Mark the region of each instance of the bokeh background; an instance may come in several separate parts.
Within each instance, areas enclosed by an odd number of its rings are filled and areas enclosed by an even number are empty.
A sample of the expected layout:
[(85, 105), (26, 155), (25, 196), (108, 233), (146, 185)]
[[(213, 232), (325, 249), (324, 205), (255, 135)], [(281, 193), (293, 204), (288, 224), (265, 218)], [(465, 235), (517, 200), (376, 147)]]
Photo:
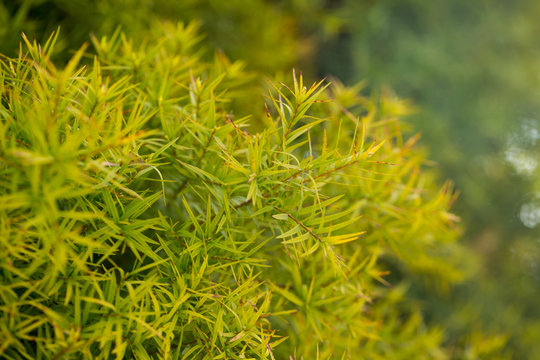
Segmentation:
[(539, 261), (540, 188), (538, 167), (540, 111), (540, 44), (536, 35), (540, 33), (540, 2), (527, 0), (507, 1), (465, 1), (380, 0), (376, 3), (363, 21), (351, 20), (345, 34), (346, 41), (343, 45), (349, 50), (350, 57), (344, 65), (329, 65), (348, 70), (339, 76), (355, 81), (366, 78), (373, 87), (391, 86), (397, 94), (412, 100), (418, 107), (417, 113), (409, 119), (413, 129), (422, 133), (422, 142), (428, 148), (429, 158), (436, 161), (443, 177), (453, 179), (461, 193), (454, 209), (464, 223), (463, 241), (477, 254), (479, 266), (474, 277), (456, 288), (449, 298), (433, 299), (425, 289), (418, 289), (417, 295), (436, 323), (446, 323), (449, 336), (456, 339), (470, 329), (506, 334), (513, 358), (540, 358)]
[(311, 79), (328, 76), (349, 85), (362, 81), (374, 92), (391, 91), (413, 103), (417, 111), (407, 118), (411, 133), (422, 133), (422, 143), (440, 173), (441, 181), (452, 178), (461, 194), (453, 211), (462, 219), (464, 243), (471, 249), (473, 259), (469, 277), (453, 288), (437, 290), (423, 279), (395, 270), (394, 276), (410, 279), (409, 295), (421, 305), (427, 324), (444, 329), (446, 344), (466, 359), (469, 344), (495, 349), (490, 356), (523, 359), (540, 359), (540, 235), (540, 174), (539, 170), (540, 124), (540, 2), (532, 0), (438, 0), (288, 0), (186, 0), (182, 1), (138, 0), (1, 0), (0, 5), (0, 52), (13, 55), (17, 52), (21, 31), (41, 42), (60, 24), (61, 32), (58, 53), (77, 48), (93, 33), (99, 35), (112, 34), (118, 27), (134, 38), (164, 19), (187, 22), (197, 20), (209, 44), (233, 59), (244, 59), (249, 69), (280, 78), (294, 66)]

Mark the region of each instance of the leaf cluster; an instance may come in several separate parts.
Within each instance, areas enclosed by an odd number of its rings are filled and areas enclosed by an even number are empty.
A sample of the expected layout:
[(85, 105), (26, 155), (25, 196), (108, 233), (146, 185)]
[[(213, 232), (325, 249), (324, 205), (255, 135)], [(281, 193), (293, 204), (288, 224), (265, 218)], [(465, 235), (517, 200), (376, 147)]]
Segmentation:
[[(93, 40), (95, 56), (88, 55), (84, 46), (61, 68), (51, 60), (57, 34), (41, 45), (24, 38), (26, 49), (15, 58), (2, 57), (0, 64), (0, 246), (0, 356), (10, 359), (77, 358), (200, 359), (348, 358), (446, 358), (441, 330), (426, 328), (415, 305), (402, 302), (403, 287), (392, 288), (385, 278), (389, 261), (447, 284), (462, 278), (451, 258), (456, 254), (456, 218), (448, 210), (454, 196), (449, 183), (439, 191), (421, 153), (413, 146), (417, 138), (405, 139), (399, 117), (408, 111), (407, 104), (387, 93), (379, 97), (361, 96), (361, 85), (352, 88), (320, 82), (305, 85), (303, 76), (294, 74), (290, 84), (269, 81), (265, 96), (251, 93), (252, 74), (243, 71), (243, 65), (218, 54), (210, 61), (202, 59), (196, 26), (164, 24), (142, 41), (135, 42), (119, 32)], [(257, 101), (259, 111), (243, 115), (240, 100)], [(251, 122), (265, 123), (262, 131), (254, 131)]]

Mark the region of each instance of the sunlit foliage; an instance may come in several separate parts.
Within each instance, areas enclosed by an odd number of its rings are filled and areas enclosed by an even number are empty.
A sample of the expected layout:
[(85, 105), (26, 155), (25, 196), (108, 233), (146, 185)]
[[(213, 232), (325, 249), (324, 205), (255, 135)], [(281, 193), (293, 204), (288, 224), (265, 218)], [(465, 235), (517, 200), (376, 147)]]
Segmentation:
[[(217, 53), (212, 61), (202, 60), (196, 27), (165, 23), (141, 41), (134, 42), (118, 31), (109, 37), (93, 38), (93, 57), (81, 47), (64, 66), (55, 66), (52, 57), (56, 35), (41, 45), (26, 39), (17, 58), (2, 57), (0, 66), (0, 261), (0, 356), (11, 359), (206, 358), (371, 358), (375, 359), (446, 358), (451, 354), (441, 346), (443, 330), (426, 328), (416, 305), (403, 300), (405, 284), (392, 287), (387, 276), (390, 264), (422, 275), (444, 287), (462, 278), (458, 258), (456, 217), (447, 211), (454, 197), (450, 183), (438, 189), (414, 138), (403, 137), (400, 116), (408, 112), (407, 104), (388, 93), (376, 98), (360, 95), (361, 85), (349, 89), (337, 82), (305, 83), (301, 74), (295, 74), (287, 84), (268, 81), (266, 94), (253, 93), (247, 85), (253, 78), (238, 64)], [(259, 111), (245, 114), (241, 99), (255, 102)], [(248, 125), (253, 121), (265, 124), (259, 132)]]

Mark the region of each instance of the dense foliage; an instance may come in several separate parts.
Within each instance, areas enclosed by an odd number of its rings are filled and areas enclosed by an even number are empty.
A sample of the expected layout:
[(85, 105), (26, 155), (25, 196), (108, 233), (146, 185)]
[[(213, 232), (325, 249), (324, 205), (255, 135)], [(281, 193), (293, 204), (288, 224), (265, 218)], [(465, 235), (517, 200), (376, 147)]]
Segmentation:
[[(218, 52), (211, 60), (205, 60), (196, 27), (165, 23), (135, 43), (121, 33), (93, 39), (93, 52), (81, 48), (64, 66), (53, 65), (55, 36), (42, 45), (25, 39), (27, 48), (14, 58), (3, 57), (0, 66), (0, 269), (0, 356), (12, 359), (74, 358), (209, 358), (369, 358), (373, 359), (448, 358), (453, 350), (442, 347), (443, 330), (425, 327), (418, 305), (404, 299), (407, 282), (389, 284), (388, 269), (419, 274), (443, 287), (461, 279), (456, 217), (447, 211), (455, 195), (448, 183), (439, 190), (414, 137), (404, 137), (400, 117), (408, 112), (407, 104), (387, 93), (375, 98), (360, 95), (361, 86), (346, 88), (338, 82), (306, 84), (300, 74), (287, 84), (268, 82), (266, 97), (252, 90), (253, 75)], [(245, 113), (246, 100), (258, 104), (255, 112)]]
[[(315, 63), (312, 56), (318, 39), (339, 32), (341, 24), (339, 7), (331, 6), (332, 1), (314, 0), (307, 2), (303, 0), (249, 0), (196, 0), (168, 1), (124, 0), (120, 1), (104, 0), (87, 1), (83, 0), (15, 0), (0, 3), (0, 53), (15, 55), (18, 48), (20, 33), (25, 32), (29, 38), (35, 37), (38, 42), (43, 42), (60, 26), (62, 31), (56, 45), (57, 49), (66, 50), (77, 48), (88, 39), (90, 32), (100, 36), (111, 35), (119, 26), (130, 38), (140, 39), (160, 22), (164, 20), (191, 22), (196, 21), (201, 24), (207, 44), (223, 51), (230, 57), (246, 61), (249, 68), (271, 73), (287, 71), (300, 60), (305, 74)], [(58, 60), (68, 59), (68, 52), (62, 52)]]

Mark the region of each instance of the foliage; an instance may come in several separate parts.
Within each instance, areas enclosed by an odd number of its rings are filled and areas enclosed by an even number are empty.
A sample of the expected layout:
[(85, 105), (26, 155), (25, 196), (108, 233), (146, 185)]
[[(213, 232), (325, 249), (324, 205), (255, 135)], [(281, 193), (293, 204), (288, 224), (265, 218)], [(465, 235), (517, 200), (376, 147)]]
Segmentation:
[[(83, 0), (16, 0), (0, 4), (0, 52), (15, 55), (18, 48), (20, 33), (24, 32), (29, 38), (36, 37), (37, 41), (45, 41), (50, 33), (60, 26), (68, 36), (60, 36), (57, 42), (56, 49), (63, 50), (77, 48), (88, 39), (88, 34), (93, 33), (99, 36), (111, 35), (119, 26), (130, 38), (139, 39), (164, 20), (191, 22), (196, 19), (200, 24), (210, 46), (222, 50), (232, 58), (245, 60), (251, 69), (261, 70), (268, 73), (287, 71), (299, 60), (310, 59), (317, 41), (311, 34), (321, 31), (327, 35), (338, 32), (341, 24), (340, 17), (321, 0), (307, 2), (303, 0), (271, 1), (267, 0), (230, 0), (226, 1), (216, 0), (151, 1), (141, 0), (98, 0), (90, 2)], [(304, 73), (312, 67), (312, 61), (303, 61)], [(68, 52), (62, 51), (62, 58), (67, 59)]]
[[(361, 96), (361, 85), (349, 88), (336, 81), (333, 86), (319, 82), (307, 87), (301, 74), (288, 84), (269, 82), (266, 100), (247, 87), (253, 76), (218, 52), (212, 60), (204, 60), (195, 27), (166, 23), (135, 42), (119, 32), (93, 40), (95, 57), (82, 48), (63, 66), (55, 66), (51, 58), (57, 34), (42, 45), (25, 39), (27, 49), (14, 58), (3, 57), (0, 66), (0, 270), (0, 356), (10, 359), (75, 358), (185, 358), (369, 358), (374, 359), (447, 358), (450, 352), (440, 346), (444, 337), (442, 329), (425, 327), (418, 305), (405, 300), (405, 283), (391, 288), (386, 276), (389, 266), (425, 276), (426, 280), (448, 285), (461, 279), (456, 217), (447, 211), (455, 196), (449, 183), (439, 190), (420, 149), (414, 145), (418, 137), (404, 138), (400, 117), (408, 112), (407, 104), (389, 93), (371, 97)], [(245, 113), (241, 97), (259, 103), (257, 112)], [(249, 125), (252, 121), (266, 124), (263, 130), (255, 132)]]

